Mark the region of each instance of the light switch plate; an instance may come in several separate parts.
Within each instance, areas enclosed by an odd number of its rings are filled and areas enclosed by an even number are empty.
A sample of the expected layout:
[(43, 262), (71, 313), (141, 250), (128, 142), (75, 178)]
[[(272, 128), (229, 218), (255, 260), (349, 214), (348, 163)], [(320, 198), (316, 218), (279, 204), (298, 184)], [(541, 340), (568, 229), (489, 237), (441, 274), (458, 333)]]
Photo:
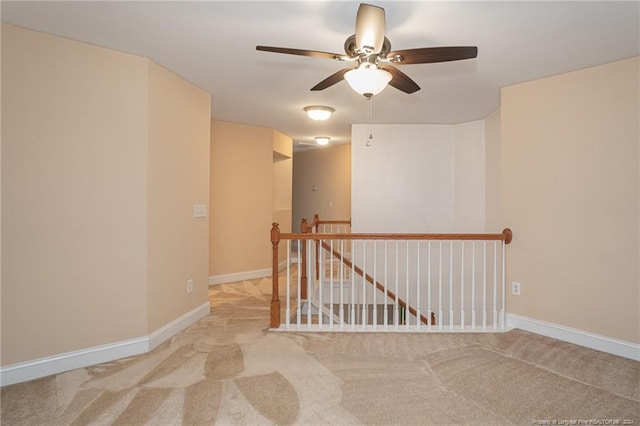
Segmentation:
[(207, 207), (206, 205), (198, 204), (199, 205), (194, 205), (193, 210), (193, 217), (196, 218), (207, 217)]

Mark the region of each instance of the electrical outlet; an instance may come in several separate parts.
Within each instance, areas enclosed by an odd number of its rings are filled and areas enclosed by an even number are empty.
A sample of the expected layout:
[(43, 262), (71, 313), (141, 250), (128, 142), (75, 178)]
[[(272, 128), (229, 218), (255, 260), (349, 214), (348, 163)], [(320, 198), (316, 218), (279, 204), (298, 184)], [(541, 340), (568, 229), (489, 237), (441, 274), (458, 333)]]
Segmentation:
[(187, 282), (187, 294), (191, 294), (193, 291), (193, 279), (188, 279)]
[(517, 296), (521, 295), (521, 284), (522, 283), (513, 281), (512, 284), (512, 295), (517, 295)]

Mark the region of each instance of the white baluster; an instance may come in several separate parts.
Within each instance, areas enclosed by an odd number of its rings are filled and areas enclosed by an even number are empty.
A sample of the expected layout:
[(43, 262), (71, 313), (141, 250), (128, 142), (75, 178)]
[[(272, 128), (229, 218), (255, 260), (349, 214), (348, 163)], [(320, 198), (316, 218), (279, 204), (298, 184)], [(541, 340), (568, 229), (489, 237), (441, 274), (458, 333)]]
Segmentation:
[(286, 299), (285, 322), (285, 328), (290, 328), (290, 300), (291, 302), (290, 293), (290, 288), (291, 284), (290, 279), (290, 262), (291, 240), (287, 240), (287, 245), (286, 268)]
[(420, 306), (421, 302), (420, 295), (420, 286), (421, 288), (420, 281), (420, 240), (417, 240), (417, 280), (416, 284), (417, 288), (417, 296), (416, 298), (417, 302), (416, 307), (417, 325), (417, 329), (420, 330), (421, 328), (421, 313)]
[(431, 240), (428, 240), (428, 252), (427, 275), (427, 313), (428, 325), (427, 327), (430, 332), (432, 325), (431, 320), (432, 307), (431, 304)]
[(340, 327), (344, 329), (344, 299), (343, 295), (344, 273), (344, 240), (340, 240), (340, 293), (339, 297), (340, 301), (339, 305)]
[(409, 280), (409, 239), (406, 242), (406, 263), (405, 267), (406, 283), (406, 299), (405, 310), (404, 314), (405, 328), (408, 329), (410, 324), (409, 309), (410, 305)]
[(388, 319), (388, 260), (388, 251), (387, 247), (388, 245), (386, 239), (384, 242), (384, 296), (385, 294), (384, 301), (384, 313), (383, 311), (384, 328), (387, 329), (389, 324)]
[(461, 242), (461, 281), (460, 279), (461, 287), (460, 312), (461, 317), (460, 322), (460, 328), (463, 329), (465, 328), (465, 322), (464, 299), (464, 244), (464, 239)]
[(301, 296), (301, 276), (302, 274), (300, 268), (302, 264), (301, 257), (301, 245), (303, 244), (303, 240), (298, 240), (297, 251), (298, 266), (297, 271), (298, 271), (297, 276), (298, 274), (297, 281), (297, 303), (296, 322), (296, 326), (299, 328), (301, 324), (301, 311), (302, 307)]
[(497, 244), (494, 240), (494, 251), (493, 262), (494, 271), (493, 279), (494, 277), (493, 286), (493, 328), (496, 329), (497, 327)]
[(439, 274), (438, 295), (439, 300), (438, 303), (439, 310), (438, 317), (438, 327), (441, 331), (443, 324), (443, 319), (442, 321), (443, 316), (442, 297), (442, 246), (443, 244), (441, 240), (439, 243), (439, 266), (438, 270)]
[(454, 325), (454, 321), (453, 319), (454, 315), (453, 306), (453, 258), (454, 242), (452, 239), (450, 242), (450, 248), (449, 271), (449, 329), (453, 329)]
[(396, 294), (394, 309), (394, 325), (396, 329), (399, 327), (399, 309), (398, 305), (399, 273), (399, 242), (400, 241), (396, 240), (395, 249), (395, 296)]
[(318, 264), (320, 269), (319, 278), (319, 286), (318, 309), (318, 328), (322, 330), (323, 324), (323, 307), (324, 309), (323, 300), (323, 294), (324, 290), (323, 286), (325, 279), (324, 251), (323, 246), (324, 240), (319, 240), (319, 247), (318, 254), (319, 258)]
[(366, 329), (367, 321), (367, 311), (366, 306), (367, 308), (366, 285), (367, 285), (366, 280), (367, 273), (366, 268), (366, 240), (363, 240), (362, 243), (363, 263), (362, 290), (362, 308), (361, 312), (362, 316), (362, 330)]
[(313, 267), (315, 263), (314, 252), (315, 254), (315, 248), (313, 244), (313, 240), (307, 240), (307, 258), (308, 256), (307, 265), (308, 270), (307, 279), (307, 304), (306, 302), (307, 310), (307, 327), (311, 329), (312, 321), (311, 317), (312, 315), (312, 311), (311, 302), (313, 295), (314, 285), (312, 284), (315, 280), (314, 276), (315, 278)]
[(505, 241), (501, 241), (502, 255), (502, 272), (501, 270), (502, 279), (501, 277), (502, 283), (501, 282), (502, 290), (501, 310), (500, 314), (500, 326), (503, 330), (505, 327), (505, 299), (506, 297), (505, 293), (506, 289), (505, 278), (505, 245), (506, 245)]
[(487, 308), (486, 304), (487, 302), (487, 261), (486, 250), (487, 252), (486, 243), (486, 239), (483, 243), (483, 292), (482, 303), (483, 315), (482, 326), (483, 330), (486, 329), (487, 323)]
[(330, 286), (330, 295), (329, 322), (329, 326), (332, 330), (334, 322), (334, 267), (333, 269), (334, 262), (333, 253), (334, 241), (332, 238), (330, 241), (330, 253), (328, 254), (329, 258), (330, 268), (330, 280), (329, 278)]
[(373, 263), (374, 261), (373, 270), (373, 282), (374, 280), (373, 289), (373, 312), (372, 317), (373, 329), (377, 329), (378, 322), (377, 318), (377, 282), (378, 284), (377, 277), (377, 240), (374, 240), (373, 249)]
[(472, 284), (471, 289), (472, 293), (471, 300), (471, 316), (472, 316), (471, 320), (472, 324), (471, 328), (475, 331), (476, 325), (476, 312), (475, 289), (476, 263), (475, 250), (476, 242), (472, 240)]
[(356, 311), (355, 304), (355, 252), (355, 240), (351, 240), (352, 260), (351, 258), (352, 263), (351, 276), (351, 289), (350, 312), (350, 318), (351, 328), (355, 330), (355, 315)]

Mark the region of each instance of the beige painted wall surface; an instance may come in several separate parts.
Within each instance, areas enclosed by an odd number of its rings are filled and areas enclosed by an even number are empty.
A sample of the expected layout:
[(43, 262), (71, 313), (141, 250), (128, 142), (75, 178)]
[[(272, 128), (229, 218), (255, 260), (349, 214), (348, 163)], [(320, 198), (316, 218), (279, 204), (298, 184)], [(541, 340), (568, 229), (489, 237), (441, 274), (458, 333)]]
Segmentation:
[(293, 156), (293, 144), (292, 139), (288, 136), (278, 131), (272, 130), (273, 144), (273, 151), (283, 156), (290, 158)]
[[(193, 207), (197, 204), (209, 205), (210, 95), (156, 64), (150, 62), (149, 69), (148, 209), (148, 333), (152, 332), (208, 301), (208, 254), (209, 218), (193, 218)], [(186, 283), (188, 279), (194, 279), (193, 292), (188, 295)]]
[[(321, 219), (330, 220), (350, 219), (351, 215), (351, 144), (343, 144), (334, 146), (295, 153), (293, 164), (293, 202), (292, 229), (296, 232), (300, 232), (300, 223), (304, 216), (310, 221), (317, 212)], [(331, 201), (334, 206), (329, 206)], [(315, 185), (316, 191), (312, 190)]]
[[(272, 178), (273, 196), (273, 207), (272, 222), (279, 224), (280, 231), (286, 233), (291, 231), (292, 199), (292, 171), (293, 163), (292, 154), (293, 142), (291, 138), (277, 131), (273, 131), (273, 174)], [(286, 242), (279, 245), (279, 264), (286, 260), (287, 247)]]
[(5, 365), (146, 335), (146, 253), (147, 221), (146, 214), (147, 60), (142, 58), (21, 29), (13, 26), (2, 25), (2, 361)]
[(501, 232), (505, 227), (509, 227), (509, 223), (503, 223), (502, 217), (501, 196), (501, 138), (500, 134), (501, 122), (501, 113), (499, 108), (485, 119), (485, 230), (490, 233)]
[(211, 129), (211, 165), (210, 254), (209, 273), (212, 277), (229, 274), (249, 272), (269, 268), (271, 264), (271, 245), (269, 237), (272, 222), (273, 208), (272, 178), (273, 170), (273, 130), (266, 128), (212, 120)]
[[(278, 132), (273, 132), (274, 141), (272, 186), (273, 184), (273, 197), (272, 202), (274, 211), (289, 211), (290, 215), (292, 204), (292, 169), (293, 165), (292, 152), (292, 139)], [(281, 227), (282, 232), (288, 232), (289, 226)]]
[(639, 97), (639, 59), (634, 58), (505, 88), (502, 92), (502, 141), (503, 209), (505, 222), (514, 229), (514, 239), (507, 253), (507, 282), (514, 280), (522, 282), (522, 296), (508, 298), (509, 312), (640, 344), (639, 259)]

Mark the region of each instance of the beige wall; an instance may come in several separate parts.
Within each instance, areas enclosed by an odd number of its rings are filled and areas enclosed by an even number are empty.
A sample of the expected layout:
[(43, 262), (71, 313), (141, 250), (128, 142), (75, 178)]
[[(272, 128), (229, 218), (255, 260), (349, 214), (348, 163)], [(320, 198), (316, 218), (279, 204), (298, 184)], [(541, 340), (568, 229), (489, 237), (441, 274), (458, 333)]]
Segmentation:
[(147, 60), (137, 57), (3, 25), (2, 30), (2, 193), (3, 197), (2, 228), (2, 360), (4, 365), (146, 335), (146, 238), (147, 88)]
[[(149, 132), (148, 165), (148, 330), (153, 331), (208, 301), (208, 218), (193, 218), (193, 206), (197, 204), (208, 205), (209, 183), (210, 95), (156, 64), (149, 62)], [(187, 294), (187, 279), (193, 279), (193, 293)]]
[[(271, 129), (221, 121), (211, 121), (211, 205), (209, 274), (214, 281), (226, 276), (262, 271), (271, 267), (272, 259), (269, 233), (273, 220), (286, 217), (291, 208), (290, 194), (291, 166), (286, 154), (291, 152), (292, 139)], [(285, 233), (287, 228), (280, 228)]]
[[(299, 232), (302, 218), (312, 219), (314, 214), (318, 213), (321, 219), (331, 220), (350, 219), (351, 215), (351, 144), (346, 144), (295, 153), (293, 165), (293, 203), (292, 228), (294, 232)], [(312, 190), (315, 185), (316, 191)]]
[(290, 228), (292, 209), (292, 173), (293, 163), (292, 142), (290, 138), (278, 132), (274, 131), (273, 162), (273, 174), (272, 178), (273, 186), (273, 222), (278, 223), (279, 227), (282, 232), (290, 232)]
[(509, 225), (503, 222), (502, 217), (501, 192), (501, 138), (500, 134), (501, 120), (501, 113), (499, 108), (485, 119), (485, 207), (485, 230), (492, 233), (496, 232), (500, 232)]
[[(193, 306), (207, 302), (202, 290), (189, 302), (171, 300), (172, 294), (158, 296), (164, 284), (149, 279), (161, 273), (157, 264), (167, 258), (166, 245), (178, 242), (158, 227), (184, 226), (161, 210), (168, 204), (161, 187), (174, 179), (184, 185), (197, 185), (207, 165), (192, 164), (199, 176), (182, 177), (165, 155), (181, 149), (187, 158), (207, 157), (208, 131), (197, 147), (180, 146), (194, 134), (184, 128), (195, 123), (190, 120), (173, 120), (170, 110), (154, 103), (165, 101), (183, 106), (198, 101), (208, 123), (208, 96), (189, 94), (175, 76), (169, 76), (146, 59), (10, 26), (2, 27), (2, 366), (146, 336), (159, 326), (187, 312)], [(206, 274), (206, 263), (193, 272), (196, 278)], [(179, 258), (172, 258), (177, 270), (188, 269)], [(177, 201), (190, 214), (193, 201)], [(185, 247), (197, 258), (202, 246)], [(206, 198), (208, 192), (198, 187), (197, 192)], [(161, 172), (165, 174), (160, 182), (153, 181)], [(190, 234), (189, 241), (203, 240)], [(197, 106), (186, 108), (195, 113)]]
[(502, 92), (501, 120), (502, 146), (502, 195), (504, 220), (514, 231), (515, 236), (507, 255), (507, 282), (521, 281), (522, 296), (509, 296), (507, 303), (512, 313), (636, 343), (640, 342), (639, 257), (639, 65), (638, 58), (622, 61), (504, 88)]
[[(273, 211), (272, 218), (272, 222), (278, 224), (280, 231), (284, 233), (291, 232), (292, 202), (292, 173), (293, 163), (292, 152), (293, 144), (291, 138), (277, 131), (273, 131), (273, 173), (272, 178), (273, 194), (272, 207)], [(279, 257), (280, 264), (286, 258), (287, 244), (280, 244)]]

